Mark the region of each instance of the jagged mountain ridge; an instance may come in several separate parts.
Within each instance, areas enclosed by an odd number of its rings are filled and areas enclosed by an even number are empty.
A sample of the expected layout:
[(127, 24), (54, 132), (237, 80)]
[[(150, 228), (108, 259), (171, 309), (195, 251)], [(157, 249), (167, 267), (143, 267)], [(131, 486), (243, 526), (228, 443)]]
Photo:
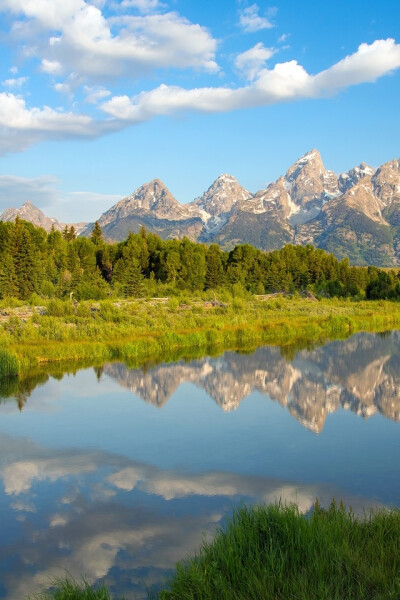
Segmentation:
[(279, 249), (286, 243), (304, 244), (309, 243), (335, 253), (339, 258), (348, 257), (353, 264), (374, 264), (380, 266), (400, 266), (400, 161), (393, 160), (376, 169), (364, 163), (338, 176), (332, 171), (325, 169), (320, 153), (314, 149), (298, 159), (276, 182), (253, 194), (241, 186), (233, 176), (226, 174), (220, 176), (201, 197), (187, 204), (180, 204), (159, 180), (153, 180), (119, 202), (102, 216), (99, 222), (106, 237), (120, 241), (131, 231), (138, 231), (142, 225), (166, 239), (187, 237), (195, 241), (220, 244), (225, 250), (241, 243), (250, 243), (265, 250)]
[[(117, 203), (98, 219), (106, 240), (117, 241), (125, 239), (130, 232), (138, 232), (142, 226), (165, 239), (181, 238), (185, 236), (194, 241), (219, 244), (225, 249), (232, 249), (236, 244), (248, 243), (265, 250), (279, 249), (286, 243), (303, 244), (309, 243), (334, 253), (338, 258), (348, 257), (352, 264), (374, 264), (378, 266), (400, 266), (400, 160), (392, 160), (376, 169), (364, 163), (338, 176), (332, 171), (325, 169), (320, 153), (314, 149), (302, 156), (287, 170), (286, 174), (254, 194), (243, 188), (233, 176), (226, 174), (219, 176), (202, 196), (186, 204), (180, 204), (158, 178), (141, 186), (130, 195)], [(53, 219), (38, 219), (35, 207), (27, 202), (21, 209), (5, 211), (0, 219), (9, 220), (25, 207), (20, 217), (49, 229), (53, 223), (57, 229), (64, 227)], [(89, 235), (94, 224), (90, 224), (82, 230), (82, 235)]]

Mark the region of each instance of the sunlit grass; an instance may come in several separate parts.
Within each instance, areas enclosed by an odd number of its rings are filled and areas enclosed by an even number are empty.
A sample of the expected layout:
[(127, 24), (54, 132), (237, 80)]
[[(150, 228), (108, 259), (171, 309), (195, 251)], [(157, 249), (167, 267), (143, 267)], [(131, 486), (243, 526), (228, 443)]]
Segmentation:
[[(264, 300), (250, 297), (238, 303), (235, 299), (215, 307), (198, 298), (186, 299), (184, 305), (168, 302), (164, 303), (150, 300), (123, 301), (81, 302), (75, 307), (68, 301), (54, 300), (23, 318), (18, 318), (10, 307), (8, 319), (3, 319), (0, 328), (0, 346), (17, 360), (17, 371), (23, 374), (45, 363), (68, 361), (147, 360), (164, 360), (179, 350), (197, 353), (201, 349), (205, 353), (218, 349), (249, 349), (261, 344), (268, 344), (293, 347), (297, 344), (321, 344), (330, 339), (345, 338), (358, 331), (380, 331), (400, 327), (400, 303), (386, 301), (356, 302), (335, 299), (318, 301), (301, 298), (289, 298), (281, 297)], [(0, 357), (0, 377), (7, 377), (12, 365)]]
[[(325, 510), (316, 505), (311, 516), (303, 516), (295, 505), (285, 506), (280, 504), (249, 507), (241, 506), (216, 534), (212, 542), (204, 542), (198, 553), (178, 564), (162, 590), (147, 593), (149, 600), (386, 600), (398, 600), (400, 596), (400, 511), (379, 511), (357, 518), (333, 501), (329, 509)], [(78, 583), (71, 578), (53, 581), (49, 590), (35, 596), (30, 600), (111, 600), (110, 593), (104, 585), (92, 589), (87, 582)]]
[(223, 529), (219, 530), (211, 543), (204, 543), (197, 555), (177, 565), (167, 587), (159, 595), (160, 600), (286, 600), (392, 600), (400, 598), (400, 512), (378, 512), (360, 519), (333, 504), (329, 510), (317, 508), (309, 519), (303, 516), (295, 506), (285, 506), (273, 505), (238, 509)]

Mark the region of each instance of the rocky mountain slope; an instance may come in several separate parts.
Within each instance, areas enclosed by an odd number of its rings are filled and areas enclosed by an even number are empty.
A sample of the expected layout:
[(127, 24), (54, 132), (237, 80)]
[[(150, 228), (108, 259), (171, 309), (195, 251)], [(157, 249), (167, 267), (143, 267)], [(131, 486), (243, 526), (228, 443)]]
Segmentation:
[(117, 240), (125, 239), (131, 230), (137, 232), (144, 225), (148, 231), (156, 233), (165, 239), (170, 238), (181, 238), (185, 235), (191, 239), (197, 239), (202, 231), (204, 223), (200, 210), (191, 205), (180, 204), (160, 180), (156, 179), (138, 188), (132, 195), (121, 200), (99, 218), (99, 223), (106, 238)]
[(185, 236), (193, 240), (209, 243), (216, 242), (227, 250), (240, 243), (249, 243), (266, 250), (278, 249), (287, 243), (302, 244), (309, 243), (332, 252), (340, 258), (348, 257), (353, 264), (373, 264), (381, 266), (400, 266), (400, 161), (394, 160), (375, 169), (364, 163), (339, 176), (325, 168), (320, 153), (313, 149), (300, 158), (276, 181), (254, 194), (242, 187), (233, 176), (225, 174), (220, 176), (201, 197), (187, 204), (180, 204), (158, 179), (141, 187), (130, 196), (122, 200), (100, 218), (100, 223), (106, 236), (119, 241), (130, 231), (138, 231), (142, 225), (166, 239)]
[[(60, 231), (64, 230), (66, 224), (60, 222), (55, 218), (48, 217), (30, 201), (26, 201), (20, 208), (7, 208), (0, 216), (0, 221), (14, 221), (16, 217), (32, 223), (37, 227), (41, 227), (49, 232), (53, 226), (55, 230)], [(82, 222), (78, 223), (72, 223), (78, 236), (87, 225), (87, 223)]]
[[(313, 149), (300, 158), (287, 170), (286, 174), (254, 194), (244, 189), (232, 175), (220, 175), (201, 197), (186, 204), (179, 203), (160, 180), (156, 179), (140, 187), (129, 196), (121, 200), (98, 218), (106, 239), (117, 241), (124, 239), (131, 231), (138, 232), (142, 226), (166, 239), (187, 237), (195, 241), (220, 244), (224, 249), (229, 249), (240, 243), (250, 243), (265, 250), (278, 249), (287, 243), (302, 244), (309, 243), (334, 253), (338, 258), (349, 257), (351, 264), (374, 264), (380, 266), (400, 266), (400, 160), (393, 160), (375, 169), (364, 163), (339, 176), (325, 168), (320, 153)], [(53, 219), (49, 219), (27, 202), (20, 210), (8, 209), (0, 218), (4, 220), (15, 218), (15, 214), (49, 229), (53, 223), (56, 228), (64, 227)], [(90, 235), (93, 223), (83, 229), (83, 235)]]

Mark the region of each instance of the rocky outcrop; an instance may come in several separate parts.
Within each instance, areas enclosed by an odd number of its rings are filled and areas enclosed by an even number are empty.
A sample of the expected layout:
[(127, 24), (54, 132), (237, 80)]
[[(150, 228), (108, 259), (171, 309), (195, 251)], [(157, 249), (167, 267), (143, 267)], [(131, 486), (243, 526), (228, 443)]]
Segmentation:
[[(62, 231), (67, 224), (59, 222), (57, 219), (48, 217), (30, 201), (26, 201), (20, 208), (10, 208), (5, 210), (0, 216), (0, 221), (8, 222), (9, 221), (14, 221), (18, 217), (46, 230), (48, 232), (53, 228), (57, 231)], [(86, 223), (81, 222), (79, 223), (68, 224), (68, 228), (72, 225), (74, 226), (76, 234), (78, 234), (82, 232), (86, 226)]]

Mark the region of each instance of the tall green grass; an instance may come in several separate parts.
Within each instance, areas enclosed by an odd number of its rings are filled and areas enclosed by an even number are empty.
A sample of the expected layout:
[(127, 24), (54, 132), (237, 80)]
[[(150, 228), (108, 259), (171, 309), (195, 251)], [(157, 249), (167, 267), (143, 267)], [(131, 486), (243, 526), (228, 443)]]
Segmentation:
[[(300, 298), (276, 298), (266, 301), (251, 297), (239, 304), (232, 301), (215, 307), (202, 299), (192, 297), (182, 306), (171, 303), (160, 303), (155, 300), (80, 302), (76, 307), (67, 301), (52, 300), (30, 317), (19, 318), (12, 307), (8, 310), (10, 317), (0, 324), (0, 346), (16, 358), (20, 374), (24, 375), (46, 363), (68, 361), (135, 360), (139, 361), (158, 360), (182, 350), (208, 353), (209, 349), (247, 349), (262, 344), (269, 344), (294, 347), (299, 344), (321, 344), (330, 339), (345, 338), (358, 330), (381, 331), (400, 326), (400, 304), (386, 301), (354, 302), (331, 300), (315, 302)], [(5, 368), (0, 373), (0, 379), (9, 376), (14, 372), (4, 359)]]
[[(149, 592), (148, 598), (152, 600), (398, 600), (400, 596), (400, 511), (380, 511), (358, 518), (333, 502), (327, 511), (316, 505), (310, 518), (302, 515), (296, 506), (268, 505), (239, 508), (217, 533), (211, 543), (204, 542), (198, 554), (179, 563), (163, 590)], [(50, 590), (34, 597), (35, 600), (112, 600), (105, 585), (92, 589), (85, 580), (80, 584), (69, 578), (54, 581)]]
[(360, 519), (333, 503), (329, 511), (317, 507), (310, 519), (303, 516), (295, 506), (270, 505), (249, 508), (243, 507), (236, 511), (224, 528), (219, 530), (211, 543), (204, 543), (197, 555), (177, 565), (176, 571), (172, 576), (166, 589), (159, 593), (159, 600), (389, 600), (400, 599), (400, 512), (377, 512)]
[(18, 361), (15, 355), (6, 350), (0, 350), (0, 379), (7, 378), (14, 378), (18, 376), (19, 370)]
[(29, 597), (29, 600), (111, 600), (110, 592), (104, 584), (96, 587), (91, 587), (88, 582), (84, 580), (80, 583), (69, 577), (64, 578), (57, 578), (52, 581), (48, 590), (39, 593)]

